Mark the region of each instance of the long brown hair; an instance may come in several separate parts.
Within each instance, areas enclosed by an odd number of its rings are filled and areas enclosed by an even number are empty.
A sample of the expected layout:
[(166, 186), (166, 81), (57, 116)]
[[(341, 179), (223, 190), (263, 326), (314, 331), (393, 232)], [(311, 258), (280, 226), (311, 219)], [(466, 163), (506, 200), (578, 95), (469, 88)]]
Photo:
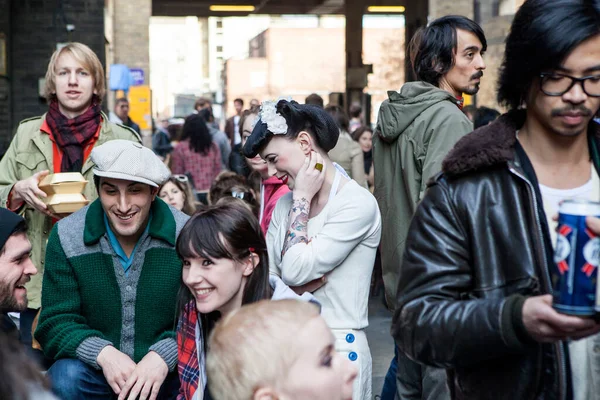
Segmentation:
[(163, 187), (169, 182), (173, 183), (179, 190), (183, 192), (184, 196), (184, 203), (183, 208), (181, 211), (186, 214), (191, 216), (196, 212), (195, 197), (193, 193), (191, 185), (187, 176), (183, 175), (171, 175), (160, 187), (158, 192), (159, 194)]

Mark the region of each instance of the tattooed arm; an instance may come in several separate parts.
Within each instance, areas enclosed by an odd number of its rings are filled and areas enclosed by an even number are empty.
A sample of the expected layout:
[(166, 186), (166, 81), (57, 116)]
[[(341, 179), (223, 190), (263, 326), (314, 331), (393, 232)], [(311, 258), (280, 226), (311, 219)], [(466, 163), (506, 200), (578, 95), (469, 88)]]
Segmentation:
[(283, 248), (281, 253), (282, 259), (287, 250), (296, 244), (301, 243), (308, 244), (309, 240), (308, 238), (307, 227), (309, 218), (310, 202), (304, 197), (293, 200), (292, 208), (290, 210), (288, 218), (290, 225), (286, 235)]
[[(284, 241), (284, 245), (280, 256), (283, 258), (288, 249), (297, 244), (300, 243), (308, 244), (310, 240), (308, 239), (307, 226), (309, 218), (310, 203), (304, 196), (298, 200), (294, 199), (288, 217), (291, 222)], [(298, 286), (291, 286), (291, 289), (299, 295), (301, 295), (306, 292), (313, 292), (323, 286), (327, 281), (326, 276), (322, 276), (304, 285)]]

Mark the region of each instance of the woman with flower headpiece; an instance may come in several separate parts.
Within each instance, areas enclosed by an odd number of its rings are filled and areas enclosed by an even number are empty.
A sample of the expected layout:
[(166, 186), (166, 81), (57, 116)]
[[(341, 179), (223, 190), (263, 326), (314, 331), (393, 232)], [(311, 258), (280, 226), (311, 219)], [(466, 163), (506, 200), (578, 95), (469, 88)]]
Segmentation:
[(322, 306), (322, 314), (336, 338), (336, 350), (357, 364), (359, 374), (354, 387), (354, 399), (371, 399), (371, 355), (364, 330), (368, 325), (368, 299), (370, 282), (375, 256), (381, 233), (381, 217), (376, 201), (368, 191), (349, 178), (343, 169), (331, 161), (327, 154), (336, 144), (340, 131), (330, 115), (321, 108), (310, 105), (301, 105), (294, 101), (280, 100), (276, 102), (263, 102), (259, 119), (243, 148), (244, 156), (251, 158), (258, 154), (267, 162), (269, 175), (279, 177), (292, 191), (280, 198), (273, 213), (267, 236), (270, 272), (281, 277), (285, 284), (294, 287), (318, 287), (313, 293)]
[[(269, 175), (267, 165), (261, 158), (259, 154), (252, 158), (246, 158), (247, 165), (254, 172), (248, 178), (251, 179), (258, 174), (260, 180), (259, 191), (260, 200), (259, 221), (264, 234), (266, 235), (271, 219), (273, 211), (279, 199), (284, 195), (289, 192), (289, 188), (280, 180), (277, 177)], [(259, 107), (257, 106), (243, 112), (239, 122), (242, 141), (242, 146), (245, 145), (246, 141), (251, 134), (254, 127), (259, 118)]]

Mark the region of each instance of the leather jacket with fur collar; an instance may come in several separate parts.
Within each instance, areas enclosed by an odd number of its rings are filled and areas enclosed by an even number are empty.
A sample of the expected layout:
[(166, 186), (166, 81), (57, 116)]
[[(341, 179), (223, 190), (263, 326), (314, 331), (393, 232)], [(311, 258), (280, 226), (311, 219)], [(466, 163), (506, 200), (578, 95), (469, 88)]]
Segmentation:
[[(450, 390), (454, 399), (569, 399), (572, 392), (566, 343), (542, 344), (533, 341), (523, 326), (521, 311), (526, 297), (552, 292), (549, 269), (552, 265), (552, 250), (536, 177), (528, 158), (516, 139), (516, 131), (525, 121), (525, 111), (511, 111), (492, 124), (477, 130), (461, 139), (444, 160), (442, 172), (430, 181), (428, 192), (413, 217), (401, 269), (392, 332), (400, 349), (413, 359), (428, 365), (446, 368)], [(600, 169), (600, 128), (592, 121), (588, 130), (590, 152), (596, 169)]]

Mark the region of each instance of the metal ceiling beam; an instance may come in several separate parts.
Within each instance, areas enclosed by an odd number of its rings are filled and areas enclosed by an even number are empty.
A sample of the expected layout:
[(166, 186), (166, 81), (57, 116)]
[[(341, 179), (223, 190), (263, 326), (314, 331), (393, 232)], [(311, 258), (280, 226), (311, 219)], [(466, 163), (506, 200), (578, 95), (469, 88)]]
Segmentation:
[[(253, 14), (344, 14), (344, 8), (345, 0), (231, 0), (152, 0), (152, 16), (197, 16), (201, 17), (214, 16), (243, 16)], [(213, 4), (244, 5), (253, 5), (257, 8), (253, 13), (241, 12), (216, 13), (209, 10), (209, 6)], [(411, 0), (369, 0), (367, 5), (405, 5)]]

